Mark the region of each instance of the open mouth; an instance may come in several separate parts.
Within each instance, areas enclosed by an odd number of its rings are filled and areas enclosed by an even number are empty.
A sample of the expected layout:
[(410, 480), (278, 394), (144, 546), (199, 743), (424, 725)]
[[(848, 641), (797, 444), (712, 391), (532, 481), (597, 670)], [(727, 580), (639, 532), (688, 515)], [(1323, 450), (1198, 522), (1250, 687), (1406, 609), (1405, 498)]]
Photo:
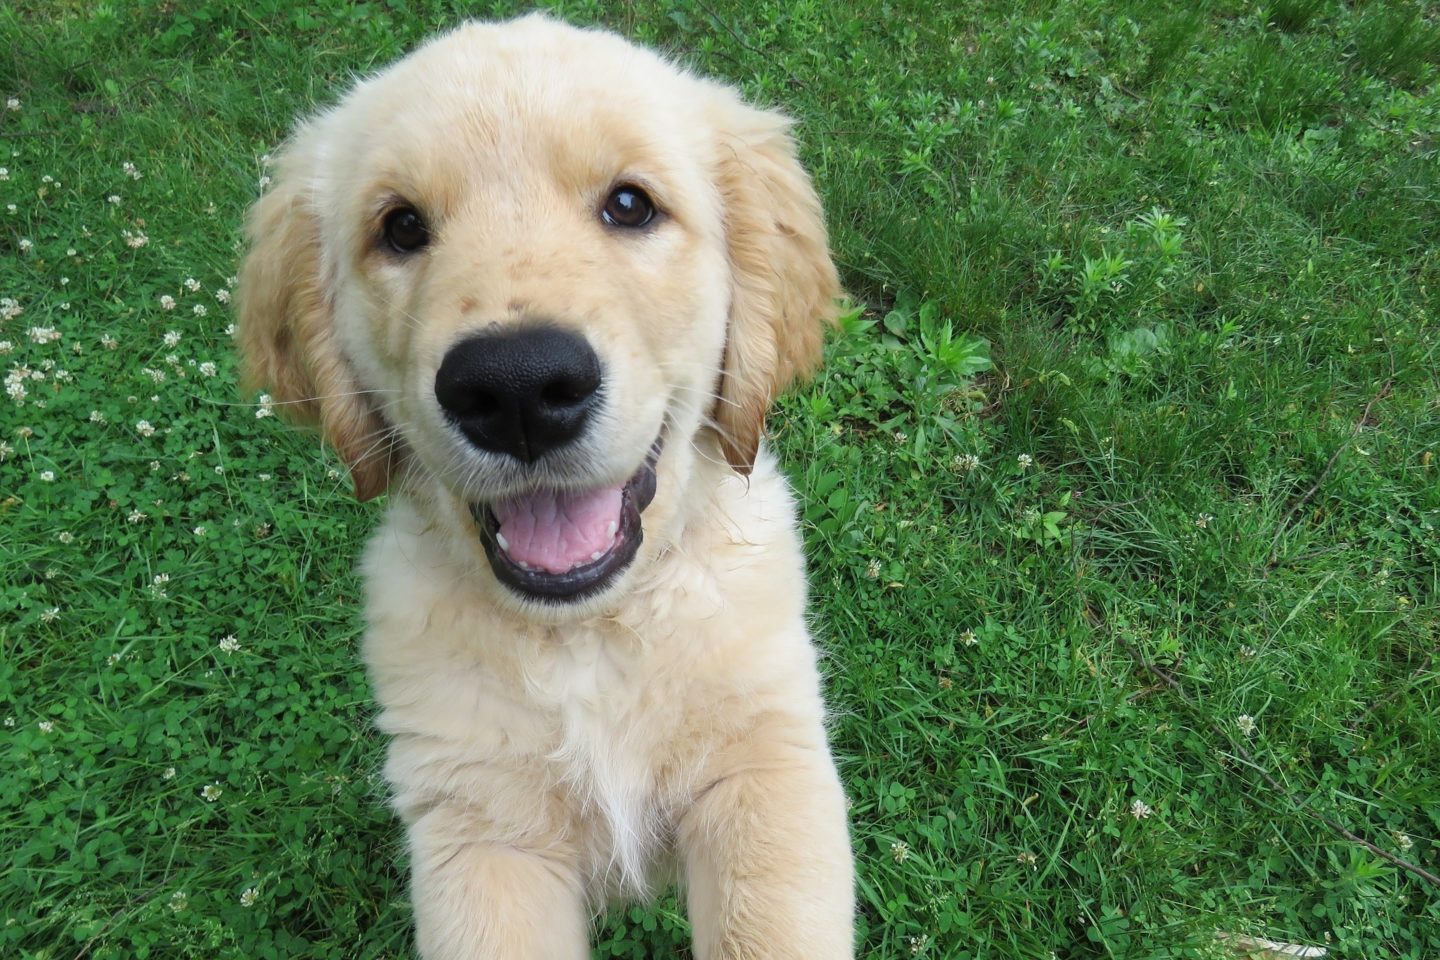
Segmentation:
[(479, 529), (482, 544), (496, 578), (526, 598), (555, 603), (574, 602), (603, 589), (632, 562), (644, 537), (640, 515), (655, 497), (657, 483), (655, 469), (662, 444), (657, 440), (641, 467), (625, 483), (609, 487), (574, 490), (541, 489), (490, 503), (470, 503), (470, 511)]

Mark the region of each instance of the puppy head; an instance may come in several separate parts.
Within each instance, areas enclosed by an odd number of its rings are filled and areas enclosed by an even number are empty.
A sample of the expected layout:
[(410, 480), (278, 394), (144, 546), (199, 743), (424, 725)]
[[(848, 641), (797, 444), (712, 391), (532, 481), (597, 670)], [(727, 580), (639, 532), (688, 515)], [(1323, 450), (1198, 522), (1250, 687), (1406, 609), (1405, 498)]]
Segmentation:
[(692, 77), (609, 33), (580, 30), (535, 15), (503, 25), (470, 24), (440, 38), (350, 92), (339, 106), (300, 126), (278, 161), (272, 189), (253, 207), (238, 296), (240, 348), (250, 386), (269, 389), (282, 409), (319, 428), (350, 466), (357, 496), (368, 500), (396, 482), (488, 559), (490, 588), (502, 602), (528, 611), (589, 610), (613, 594), (680, 529), (695, 477), (721, 462), (744, 474), (753, 464), (770, 402), (813, 365), (839, 289), (817, 197), (797, 161), (786, 118), (746, 106), (727, 88)]

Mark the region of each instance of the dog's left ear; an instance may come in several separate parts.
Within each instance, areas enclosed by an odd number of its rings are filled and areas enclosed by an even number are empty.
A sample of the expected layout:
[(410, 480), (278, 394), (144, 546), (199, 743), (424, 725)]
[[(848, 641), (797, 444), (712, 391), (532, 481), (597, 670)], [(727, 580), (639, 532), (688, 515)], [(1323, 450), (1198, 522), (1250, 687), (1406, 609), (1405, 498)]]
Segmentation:
[(835, 319), (841, 287), (830, 253), (821, 202), (797, 157), (788, 117), (744, 105), (727, 89), (714, 106), (718, 136), (715, 179), (722, 204), (732, 277), (728, 335), (714, 416), (725, 458), (743, 476), (753, 467), (769, 407), (777, 395), (796, 380), (810, 374), (820, 358), (825, 330)]
[(287, 147), (278, 164), (275, 186), (257, 201), (246, 220), (250, 249), (240, 270), (237, 294), (237, 339), (246, 391), (269, 389), (281, 411), (294, 421), (317, 428), (348, 464), (357, 499), (370, 500), (387, 490), (399, 452), (394, 434), (357, 382), (337, 343), (332, 305), (333, 296), (322, 259), (319, 220), (304, 174), (311, 142), (303, 128), (296, 143)]

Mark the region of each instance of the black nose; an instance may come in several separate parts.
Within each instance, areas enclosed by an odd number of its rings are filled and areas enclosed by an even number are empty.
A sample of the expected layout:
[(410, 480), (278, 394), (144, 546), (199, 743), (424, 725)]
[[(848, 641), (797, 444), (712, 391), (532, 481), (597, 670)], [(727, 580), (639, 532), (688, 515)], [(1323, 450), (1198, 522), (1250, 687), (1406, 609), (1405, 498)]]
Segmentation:
[(483, 449), (511, 455), (529, 464), (550, 450), (568, 444), (580, 434), (597, 400), (602, 377), (598, 357), (582, 335), (553, 327), (539, 326), (480, 334), (460, 342), (447, 352), (437, 373), (434, 390), (442, 409), (472, 443)]

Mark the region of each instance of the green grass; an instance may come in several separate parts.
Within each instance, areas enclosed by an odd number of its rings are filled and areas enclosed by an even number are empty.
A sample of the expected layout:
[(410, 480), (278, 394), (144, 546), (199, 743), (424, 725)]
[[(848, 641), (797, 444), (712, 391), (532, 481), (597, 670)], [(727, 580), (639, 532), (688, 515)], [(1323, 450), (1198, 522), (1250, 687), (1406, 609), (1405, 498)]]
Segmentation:
[[(851, 797), (866, 957), (1211, 957), (1216, 929), (1329, 946), (1334, 958), (1440, 957), (1440, 889), (1324, 824), (1327, 817), (1391, 855), (1440, 873), (1440, 462), (1440, 95), (1434, 7), (1388, 1), (1005, 3), (636, 2), (554, 4), (569, 19), (619, 28), (798, 116), (856, 313), (817, 383), (786, 401), (771, 428), (802, 497), (838, 755)], [(461, 15), (508, 15), (518, 4), (372, 3), (92, 3), (16, 0), (0, 11), (0, 116), (0, 293), (23, 311), (0, 322), (1, 365), (26, 398), (0, 397), (0, 696), (0, 955), (21, 958), (409, 956), (404, 850), (385, 805), (368, 688), (357, 658), (356, 550), (374, 521), (316, 440), (278, 425), (237, 393), (223, 301), (237, 262), (237, 225), (289, 121)], [(685, 956), (683, 910), (673, 897), (599, 922), (597, 956)]]

